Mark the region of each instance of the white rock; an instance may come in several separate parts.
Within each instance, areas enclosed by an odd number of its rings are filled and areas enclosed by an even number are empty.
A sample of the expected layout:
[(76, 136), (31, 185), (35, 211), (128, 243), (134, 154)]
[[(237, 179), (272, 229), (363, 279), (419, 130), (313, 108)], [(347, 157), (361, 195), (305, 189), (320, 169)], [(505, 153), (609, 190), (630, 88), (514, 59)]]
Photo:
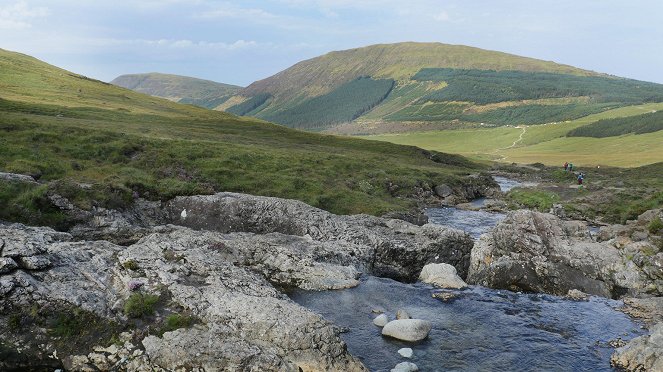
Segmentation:
[(187, 215), (187, 213), (186, 209), (183, 209), (181, 213), (181, 215), (180, 213), (182, 219), (186, 219)]
[(432, 284), (438, 287), (445, 288), (461, 289), (467, 287), (467, 284), (457, 275), (457, 271), (455, 267), (451, 265), (443, 263), (438, 264), (428, 264), (424, 266), (419, 276), (419, 280), (425, 283)]
[(381, 314), (374, 318), (373, 322), (376, 326), (383, 327), (389, 322), (389, 320), (386, 314)]
[(395, 320), (388, 323), (383, 327), (382, 335), (391, 337), (405, 341), (418, 341), (426, 338), (432, 327), (432, 325), (429, 321), (417, 319), (404, 319), (402, 320)]
[(402, 348), (398, 350), (398, 354), (399, 354), (403, 357), (407, 358), (411, 358), (413, 354), (413, 350), (410, 348)]
[(397, 364), (392, 370), (391, 368), (391, 372), (410, 372), (419, 371), (418, 367), (414, 363), (408, 362), (404, 362)]

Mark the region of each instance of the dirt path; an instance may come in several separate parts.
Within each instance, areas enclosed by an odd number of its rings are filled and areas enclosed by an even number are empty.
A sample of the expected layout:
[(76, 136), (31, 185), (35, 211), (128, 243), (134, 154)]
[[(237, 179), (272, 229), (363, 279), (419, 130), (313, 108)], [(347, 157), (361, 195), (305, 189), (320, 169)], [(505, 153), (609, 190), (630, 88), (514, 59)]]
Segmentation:
[(521, 129), (523, 130), (520, 134), (518, 139), (514, 141), (511, 145), (503, 148), (499, 148), (493, 151), (493, 154), (498, 155), (500, 158), (496, 160), (501, 161), (507, 159), (507, 156), (498, 153), (501, 151), (513, 148), (519, 143), (523, 141), (523, 136), (525, 135), (527, 130), (527, 126), (518, 126), (514, 128)]

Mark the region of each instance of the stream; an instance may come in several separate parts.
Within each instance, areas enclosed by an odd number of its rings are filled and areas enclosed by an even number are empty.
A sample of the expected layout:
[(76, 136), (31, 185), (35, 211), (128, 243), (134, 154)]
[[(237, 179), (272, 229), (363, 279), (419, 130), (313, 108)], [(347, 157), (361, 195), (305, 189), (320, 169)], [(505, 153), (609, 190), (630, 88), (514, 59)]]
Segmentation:
[[(442, 290), (423, 283), (406, 284), (389, 279), (365, 276), (358, 287), (344, 290), (315, 292), (296, 290), (289, 295), (294, 301), (314, 311), (338, 326), (349, 330), (341, 335), (352, 354), (356, 356), (372, 371), (389, 371), (400, 362), (411, 361), (424, 371), (612, 371), (609, 360), (614, 349), (607, 344), (610, 340), (621, 338), (627, 340), (644, 334), (639, 325), (617, 310), (621, 302), (592, 296), (588, 301), (576, 301), (545, 294), (525, 294), (473, 286), (463, 290)], [(403, 342), (381, 336), (381, 329), (371, 323), (378, 311), (383, 311), (393, 320), (398, 309), (405, 309), (411, 317), (432, 321), (433, 327), (428, 338), (418, 343)], [(466, 230), (475, 240), (504, 218), (504, 214), (446, 208), (429, 208), (426, 212), (431, 222)], [(503, 191), (519, 185), (517, 181), (495, 177)], [(414, 350), (412, 358), (408, 359), (400, 356), (396, 351), (408, 346)], [(446, 302), (431, 296), (437, 292), (446, 292), (456, 297)]]

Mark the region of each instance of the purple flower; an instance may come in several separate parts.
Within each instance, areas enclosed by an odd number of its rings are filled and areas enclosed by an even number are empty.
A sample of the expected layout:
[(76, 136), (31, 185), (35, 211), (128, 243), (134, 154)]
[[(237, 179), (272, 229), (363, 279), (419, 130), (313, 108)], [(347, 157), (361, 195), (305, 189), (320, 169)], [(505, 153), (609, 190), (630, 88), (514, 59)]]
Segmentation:
[(128, 282), (128, 289), (131, 291), (135, 291), (140, 289), (144, 284), (143, 282), (139, 281), (131, 280), (133, 281)]

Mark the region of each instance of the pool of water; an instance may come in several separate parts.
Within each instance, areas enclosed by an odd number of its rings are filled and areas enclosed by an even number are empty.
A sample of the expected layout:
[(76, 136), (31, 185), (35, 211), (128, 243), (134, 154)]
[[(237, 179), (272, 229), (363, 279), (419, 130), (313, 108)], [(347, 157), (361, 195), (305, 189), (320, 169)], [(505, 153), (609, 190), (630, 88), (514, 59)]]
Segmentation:
[[(640, 328), (625, 315), (615, 310), (620, 302), (594, 297), (587, 301), (578, 302), (544, 294), (521, 294), (475, 287), (460, 291), (448, 291), (457, 295), (457, 299), (446, 302), (433, 298), (431, 294), (441, 291), (424, 284), (405, 284), (388, 279), (365, 277), (357, 288), (335, 291), (312, 292), (297, 290), (290, 295), (293, 300), (313, 310), (337, 325), (349, 329), (342, 336), (352, 354), (358, 357), (372, 371), (388, 371), (400, 362), (411, 361), (424, 371), (610, 371), (609, 357), (613, 350), (606, 342), (618, 337), (629, 339), (641, 334)], [(413, 317), (431, 321), (434, 327), (426, 340), (414, 344), (383, 337), (380, 328), (372, 324), (373, 309), (385, 311), (392, 320), (397, 310), (404, 309)], [(402, 358), (397, 352), (401, 347), (411, 347), (415, 352), (411, 359)]]
[(498, 176), (493, 176), (494, 180), (499, 184), (501, 191), (506, 193), (507, 192), (516, 187), (522, 186), (523, 184), (522, 182), (504, 177)]

